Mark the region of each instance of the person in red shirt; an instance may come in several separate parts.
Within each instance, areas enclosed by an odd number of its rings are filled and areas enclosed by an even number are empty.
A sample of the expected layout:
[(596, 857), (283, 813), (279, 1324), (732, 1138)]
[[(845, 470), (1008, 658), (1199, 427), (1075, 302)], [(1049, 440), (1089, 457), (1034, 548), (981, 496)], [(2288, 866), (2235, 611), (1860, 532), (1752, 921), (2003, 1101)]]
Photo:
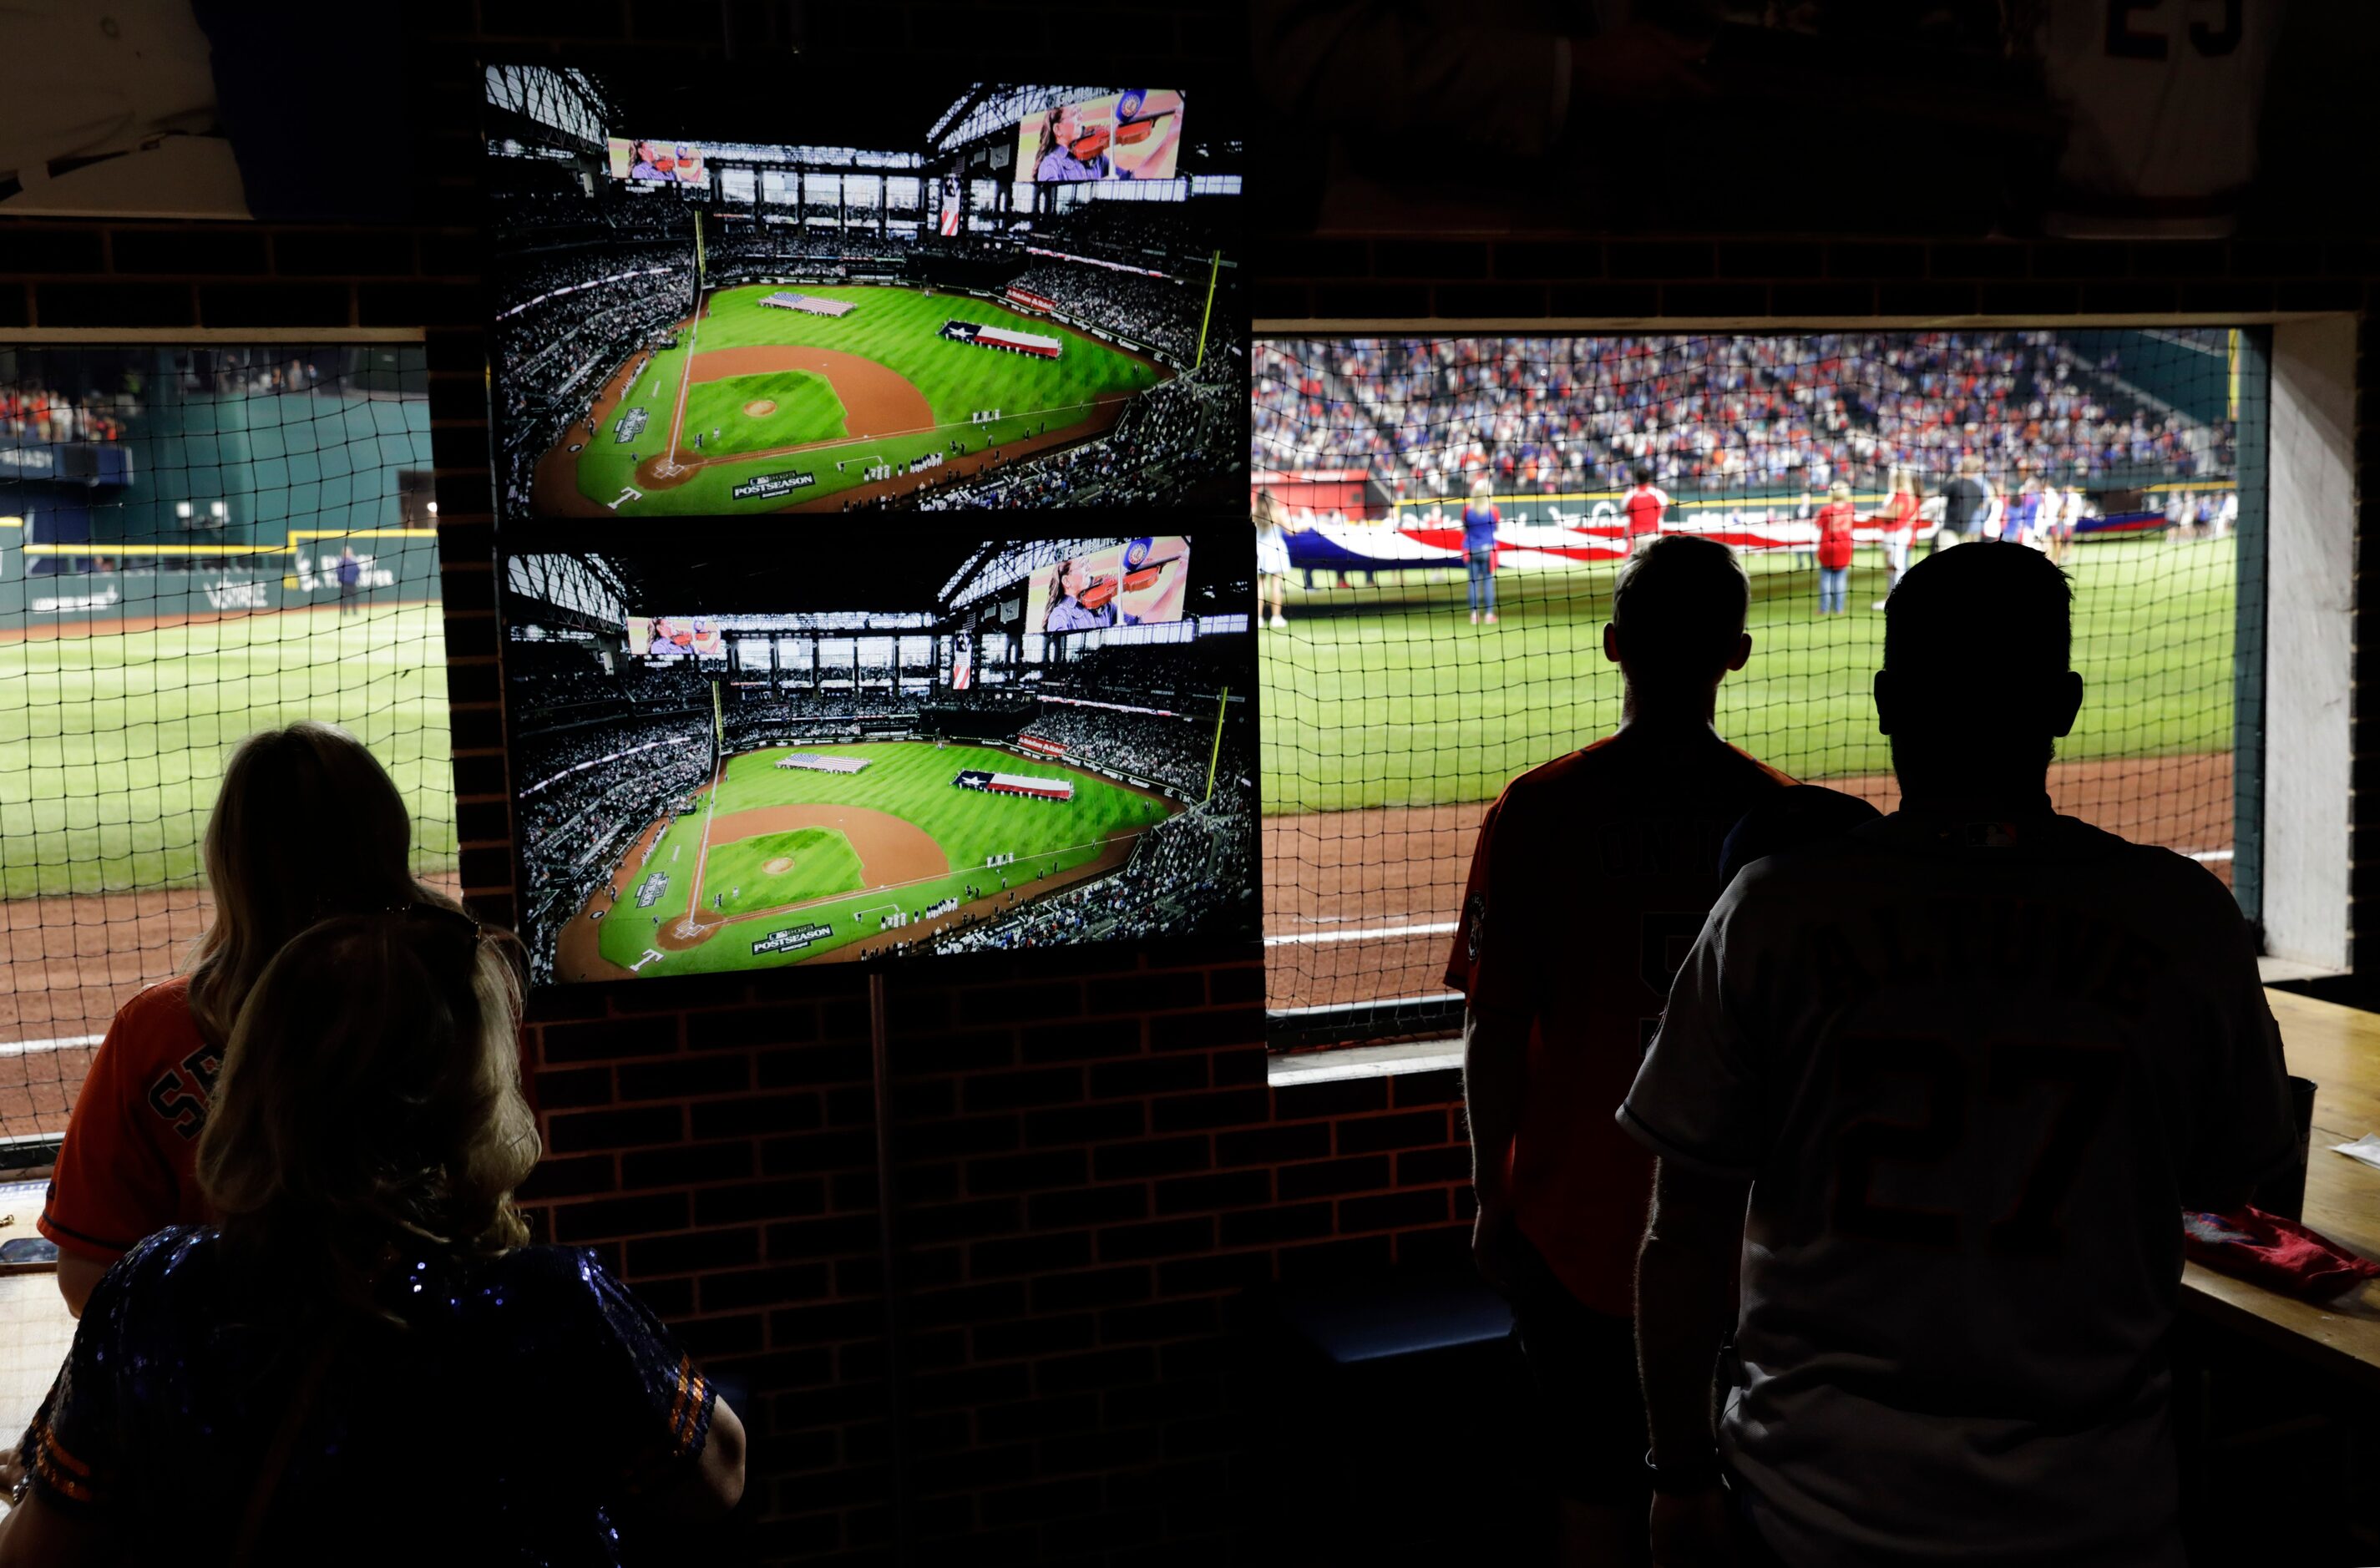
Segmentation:
[(1514, 779), (1486, 817), (1446, 977), (1465, 997), (1465, 1090), (1479, 1206), (1474, 1250), (1481, 1273), (1509, 1295), (1561, 1476), (1563, 1560), (1571, 1564), (1639, 1562), (1645, 1550), (1646, 1435), (1633, 1338), (1633, 1265), (1649, 1201), (1652, 1163), (1612, 1120), (1660, 1015), (1673, 971), (1718, 896), (1720, 850), (1736, 821), (1793, 782), (1724, 741), (1712, 727), (1718, 685), (1749, 658), (1747, 577), (1730, 549), (1716, 541), (1682, 535), (1661, 537), (1620, 566), (1603, 650), (1622, 674), (1621, 727), (1614, 735)]
[(1640, 462), (1633, 468), (1633, 487), (1622, 501), (1631, 555), (1641, 551), (1660, 534), (1661, 524), (1672, 499), (1654, 483), (1654, 471), (1650, 464)]
[(59, 1247), (58, 1287), (77, 1316), (107, 1267), (144, 1237), (170, 1224), (211, 1220), (192, 1171), (225, 1045), (241, 1003), (268, 962), (298, 933), (326, 916), (421, 903), (460, 907), (416, 881), (409, 870), (410, 824), (404, 802), (387, 773), (363, 746), (337, 727), (309, 721), (248, 736), (230, 755), (203, 843), (203, 861), (215, 914), (185, 974), (147, 988), (119, 1009), (92, 1061), (59, 1152), (38, 1229)]
[(1817, 518), (1819, 532), (1817, 554), (1820, 576), (1820, 615), (1847, 613), (1848, 574), (1852, 560), (1855, 515), (1849, 481), (1838, 480), (1830, 487), (1828, 504), (1820, 509)]
[[(1890, 493), (1884, 511), (1869, 519), (1870, 525), (1883, 530), (1888, 574), (1888, 596), (1907, 569), (1915, 522), (1921, 504), (1912, 473), (1898, 467), (1890, 471)], [(1886, 600), (1879, 600), (1871, 607), (1879, 610), (1886, 608)]]

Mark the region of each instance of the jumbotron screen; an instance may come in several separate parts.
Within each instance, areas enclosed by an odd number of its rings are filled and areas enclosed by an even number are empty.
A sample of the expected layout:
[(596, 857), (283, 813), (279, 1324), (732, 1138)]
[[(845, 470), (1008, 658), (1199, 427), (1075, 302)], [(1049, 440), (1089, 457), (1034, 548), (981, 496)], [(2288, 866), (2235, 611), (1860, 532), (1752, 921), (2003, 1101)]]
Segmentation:
[(1189, 577), (1189, 541), (1177, 535), (1137, 538), (1094, 552), (1051, 563), (1035, 569), (1025, 598), (1023, 618), (1030, 632), (1059, 633), (1175, 622), (1183, 618)]
[(611, 137), (607, 139), (608, 170), (613, 178), (643, 183), (702, 186), (708, 181), (699, 145), (686, 142)]
[(1181, 145), (1184, 95), (1175, 90), (1133, 89), (1029, 114), (1019, 123), (1016, 164), (1020, 180), (1049, 183), (1131, 179), (1172, 179)]
[(782, 539), (722, 524), (715, 536), (589, 545), (567, 526), (508, 529), (502, 544), (501, 624), (522, 928), (538, 983), (561, 985), (1113, 943), (1257, 942), (1259, 928), (1253, 533), (1243, 524), (1196, 535), (972, 541), (935, 531), (784, 551)]

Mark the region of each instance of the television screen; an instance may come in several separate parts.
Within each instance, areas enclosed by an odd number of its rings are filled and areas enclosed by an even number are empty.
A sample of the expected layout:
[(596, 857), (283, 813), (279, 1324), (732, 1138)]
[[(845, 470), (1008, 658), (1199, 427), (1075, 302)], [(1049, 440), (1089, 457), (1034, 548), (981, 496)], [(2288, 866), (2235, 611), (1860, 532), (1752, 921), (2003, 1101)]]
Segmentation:
[(1026, 115), (1019, 124), (1016, 156), (1019, 180), (1050, 183), (1135, 179), (1160, 180), (1173, 178), (1182, 136), (1183, 93), (1165, 90), (1133, 89)]
[(501, 617), (522, 929), (540, 984), (569, 984), (1091, 944), (1256, 941), (1258, 926), (1252, 530), (1220, 524), (1198, 536), (978, 540), (924, 529), (889, 540), (856, 534), (794, 552), (747, 526), (718, 525), (700, 537), (587, 540), (584, 524), (506, 529), (500, 541)]
[(614, 136), (607, 139), (608, 169), (613, 178), (647, 183), (702, 186), (707, 180), (700, 147), (690, 143), (662, 140), (641, 140)]
[[(1102, 85), (981, 83), (941, 75), (658, 63), (626, 67), (491, 66), (484, 106), (488, 334), (499, 521), (569, 517), (601, 522), (697, 517), (1158, 507), (1196, 515), (1235, 504), (1249, 456), (1238, 86), (1204, 80), (1124, 93)], [(648, 140), (634, 103), (685, 140)], [(1194, 87), (1201, 101), (1196, 138), (1183, 135), (1184, 103)]]

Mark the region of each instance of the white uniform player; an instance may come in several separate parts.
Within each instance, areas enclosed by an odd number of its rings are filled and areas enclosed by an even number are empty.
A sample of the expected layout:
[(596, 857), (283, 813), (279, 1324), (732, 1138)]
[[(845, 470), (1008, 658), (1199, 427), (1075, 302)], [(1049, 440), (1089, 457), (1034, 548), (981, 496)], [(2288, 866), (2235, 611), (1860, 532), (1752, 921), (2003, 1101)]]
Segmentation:
[(2295, 1156), (2280, 1047), (2239, 909), (2219, 881), (2187, 859), (2051, 814), (2007, 822), (1902, 813), (1748, 867), (1716, 905), (1673, 988), (1662, 1025), (1619, 1119), (1665, 1161), (1707, 1176), (1747, 1180), (1735, 1377), (1718, 1428), (1721, 1457), (1758, 1533), (1787, 1564), (1868, 1562), (2181, 1564), (2168, 1376), (2157, 1351), (2177, 1308), (2185, 1205), (2231, 1202)]
[(2025, 542), (2047, 553), (2055, 554), (2055, 546), (2063, 515), (2063, 494), (2055, 485), (2045, 485), (2039, 492), (2032, 534)]

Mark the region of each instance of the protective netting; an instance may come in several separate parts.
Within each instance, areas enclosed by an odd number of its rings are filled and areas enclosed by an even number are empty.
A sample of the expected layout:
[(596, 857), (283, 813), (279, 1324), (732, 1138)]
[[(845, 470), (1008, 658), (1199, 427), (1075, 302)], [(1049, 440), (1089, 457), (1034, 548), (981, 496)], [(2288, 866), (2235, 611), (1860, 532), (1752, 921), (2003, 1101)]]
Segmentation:
[(0, 346), (0, 1140), (38, 1141), (59, 1133), (114, 1010), (140, 988), (173, 974), (210, 917), (199, 851), (226, 751), (247, 733), (308, 717), (345, 725), (389, 768), (412, 812), (417, 872), (451, 884), (455, 836), (424, 354), (419, 346)]
[[(2088, 683), (2084, 712), (2050, 772), (2057, 806), (2132, 839), (2173, 847), (2231, 877), (2235, 785), (2253, 789), (2253, 748), (2235, 764), (2235, 668), (2260, 668), (2265, 363), (2252, 333), (2193, 329), (1269, 341), (1257, 345), (1251, 486), (1283, 507), (1282, 612), (1261, 639), (1269, 1002), (1284, 1044), (1436, 1032), (1460, 1017), (1441, 977), (1481, 813), (1512, 776), (1609, 733), (1619, 723), (1621, 675), (1600, 649), (1613, 577), (1629, 546), (1632, 491), (1638, 525), (1715, 536), (1737, 547), (1752, 577), (1753, 662), (1720, 688), (1717, 723), (1728, 739), (1796, 777), (1896, 803), (1888, 742), (1876, 732), (1868, 683), (1881, 658), (1890, 521), (1909, 510), (1910, 560), (1959, 538), (2019, 538), (2058, 557), (2075, 582), (2073, 662)], [(1822, 616), (1817, 535), (1840, 484), (1848, 484), (1854, 545), (1840, 614)], [(1463, 512), (1494, 505), (1493, 573), (1468, 565)], [(1938, 674), (1946, 687), (1996, 677), (1989, 646)]]

